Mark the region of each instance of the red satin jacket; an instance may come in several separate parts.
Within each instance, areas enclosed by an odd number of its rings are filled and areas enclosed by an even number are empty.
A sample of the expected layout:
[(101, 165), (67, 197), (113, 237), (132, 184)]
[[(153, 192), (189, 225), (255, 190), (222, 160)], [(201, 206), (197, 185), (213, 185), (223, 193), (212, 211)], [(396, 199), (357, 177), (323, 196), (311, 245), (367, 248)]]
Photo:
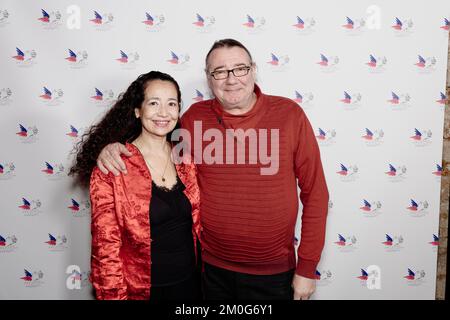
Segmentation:
[[(92, 209), (91, 231), (92, 237), (91, 268), (90, 280), (95, 288), (97, 299), (130, 299), (142, 300), (150, 298), (151, 276), (151, 241), (149, 211), (151, 198), (152, 178), (144, 159), (137, 147), (131, 144), (126, 144), (126, 148), (134, 155), (130, 157), (123, 157), (129, 174), (116, 177), (111, 173), (105, 175), (96, 167), (93, 171), (90, 182), (90, 194)], [(195, 164), (182, 164), (176, 166), (178, 176), (186, 187), (184, 191), (192, 206), (194, 248), (196, 248), (197, 238), (200, 234), (200, 219), (199, 215), (200, 201), (200, 194), (197, 182)]]

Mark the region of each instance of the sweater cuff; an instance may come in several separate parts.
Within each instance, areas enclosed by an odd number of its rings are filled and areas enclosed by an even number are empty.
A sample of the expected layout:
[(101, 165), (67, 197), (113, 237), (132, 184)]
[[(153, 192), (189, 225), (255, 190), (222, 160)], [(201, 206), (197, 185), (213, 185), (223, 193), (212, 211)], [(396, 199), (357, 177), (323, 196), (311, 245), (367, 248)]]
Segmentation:
[(302, 258), (298, 258), (297, 266), (296, 269), (295, 273), (298, 275), (308, 278), (313, 279), (315, 279), (315, 274), (318, 263), (314, 261), (301, 259)]

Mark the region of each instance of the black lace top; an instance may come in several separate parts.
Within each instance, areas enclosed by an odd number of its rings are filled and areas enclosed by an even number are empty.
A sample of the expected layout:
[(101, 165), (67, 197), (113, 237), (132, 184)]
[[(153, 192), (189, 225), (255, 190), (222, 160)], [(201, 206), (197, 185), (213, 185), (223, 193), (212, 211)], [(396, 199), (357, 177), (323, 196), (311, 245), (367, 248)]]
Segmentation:
[(152, 182), (152, 196), (150, 206), (151, 246), (151, 261), (152, 259), (151, 272), (152, 286), (161, 286), (170, 285), (185, 280), (191, 275), (195, 268), (195, 261), (194, 246), (192, 230), (192, 208), (190, 203), (183, 191), (186, 187), (177, 176), (177, 183), (170, 189), (165, 187), (159, 186)]

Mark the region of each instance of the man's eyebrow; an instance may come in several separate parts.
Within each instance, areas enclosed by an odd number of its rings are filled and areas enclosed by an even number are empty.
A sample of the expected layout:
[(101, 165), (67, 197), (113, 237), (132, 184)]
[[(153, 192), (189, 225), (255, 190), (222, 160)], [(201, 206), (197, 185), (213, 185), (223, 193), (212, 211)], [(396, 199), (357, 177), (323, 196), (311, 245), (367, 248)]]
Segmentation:
[(219, 66), (214, 69), (211, 71), (215, 71), (219, 69), (222, 69), (226, 66)]
[[(238, 63), (234, 65), (233, 68), (236, 67), (242, 66), (246, 66), (248, 64), (242, 63)], [(216, 67), (216, 68), (212, 70), (212, 72), (216, 71), (216, 70), (225, 68), (225, 66), (220, 66)]]

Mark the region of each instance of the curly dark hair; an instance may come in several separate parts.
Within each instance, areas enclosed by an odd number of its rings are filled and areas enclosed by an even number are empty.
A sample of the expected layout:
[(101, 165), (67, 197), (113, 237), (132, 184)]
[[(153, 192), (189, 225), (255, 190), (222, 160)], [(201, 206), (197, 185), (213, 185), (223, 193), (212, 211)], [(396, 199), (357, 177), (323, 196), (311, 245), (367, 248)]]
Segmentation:
[[(73, 176), (84, 186), (88, 185), (92, 171), (96, 165), (96, 161), (102, 149), (107, 145), (114, 142), (119, 142), (123, 144), (133, 141), (141, 134), (142, 129), (141, 120), (136, 118), (134, 108), (141, 108), (145, 95), (145, 90), (150, 81), (157, 80), (168, 81), (174, 84), (177, 92), (177, 98), (180, 105), (181, 103), (181, 93), (180, 88), (176, 80), (169, 75), (158, 71), (151, 71), (145, 74), (141, 74), (135, 81), (134, 80), (124, 93), (120, 94), (117, 101), (112, 107), (104, 116), (99, 123), (90, 127), (89, 131), (85, 133), (75, 147), (72, 153), (76, 153), (76, 158), (74, 163), (69, 172), (69, 176)], [(171, 140), (172, 132), (167, 135), (167, 141)], [(178, 122), (174, 130), (180, 127)]]

